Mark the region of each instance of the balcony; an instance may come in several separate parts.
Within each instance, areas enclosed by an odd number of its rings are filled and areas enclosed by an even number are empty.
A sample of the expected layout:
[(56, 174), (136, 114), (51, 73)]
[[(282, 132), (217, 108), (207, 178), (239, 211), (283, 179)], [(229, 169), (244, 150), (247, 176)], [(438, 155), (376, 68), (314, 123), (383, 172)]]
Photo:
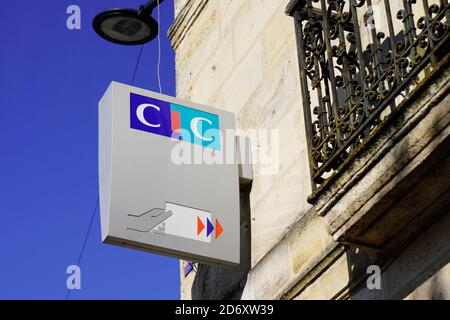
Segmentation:
[(449, 35), (450, 7), (447, 0), (405, 0), (397, 1), (375, 0), (291, 0), (285, 12), (293, 17), (296, 31), (302, 99), (311, 174), (312, 193), (308, 199), (315, 207), (319, 214), (326, 217), (330, 232), (337, 241), (354, 244), (380, 251), (399, 247), (442, 214), (448, 212), (450, 171), (449, 145)]
[[(385, 123), (386, 116), (398, 111), (407, 94), (418, 81), (420, 72), (428, 67), (436, 69), (448, 52), (449, 46), (448, 22), (450, 15), (448, 1), (441, 0), (439, 4), (428, 5), (428, 1), (403, 0), (404, 7), (400, 8), (395, 17), (392, 16), (393, 5), (389, 1), (379, 2), (377, 6), (373, 5), (371, 0), (361, 1), (354, 0), (346, 1), (305, 0), (292, 2), (288, 12), (294, 17), (298, 38), (298, 50), (308, 143), (310, 155), (312, 183), (315, 191), (323, 187), (350, 157)], [(379, 28), (375, 14), (384, 15)], [(420, 9), (424, 10), (425, 15), (415, 19)], [(401, 26), (394, 23), (394, 19), (401, 21)], [(386, 12), (380, 12), (383, 6)]]

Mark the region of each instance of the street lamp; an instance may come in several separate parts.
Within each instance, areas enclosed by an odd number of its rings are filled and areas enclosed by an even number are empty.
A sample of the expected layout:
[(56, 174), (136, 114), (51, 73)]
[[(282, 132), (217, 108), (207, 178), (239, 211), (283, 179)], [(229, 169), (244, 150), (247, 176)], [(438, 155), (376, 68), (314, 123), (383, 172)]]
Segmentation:
[(101, 13), (96, 16), (93, 21), (93, 27), (97, 34), (103, 38), (111, 42), (124, 45), (139, 45), (149, 42), (157, 36), (159, 28), (158, 24), (151, 16), (153, 9), (164, 0), (149, 0), (146, 4), (140, 6), (139, 10), (124, 8), (117, 8), (108, 10)]

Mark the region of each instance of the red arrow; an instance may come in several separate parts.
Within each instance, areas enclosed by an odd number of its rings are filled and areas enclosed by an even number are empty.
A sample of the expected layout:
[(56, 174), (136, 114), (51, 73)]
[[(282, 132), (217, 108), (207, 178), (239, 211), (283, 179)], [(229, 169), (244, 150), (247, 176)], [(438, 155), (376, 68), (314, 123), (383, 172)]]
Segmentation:
[(201, 220), (200, 217), (197, 217), (197, 235), (198, 235), (204, 230), (205, 226)]
[(215, 237), (216, 239), (220, 236), (223, 231), (223, 229), (218, 220), (217, 218), (216, 221), (216, 226), (215, 231), (216, 229)]

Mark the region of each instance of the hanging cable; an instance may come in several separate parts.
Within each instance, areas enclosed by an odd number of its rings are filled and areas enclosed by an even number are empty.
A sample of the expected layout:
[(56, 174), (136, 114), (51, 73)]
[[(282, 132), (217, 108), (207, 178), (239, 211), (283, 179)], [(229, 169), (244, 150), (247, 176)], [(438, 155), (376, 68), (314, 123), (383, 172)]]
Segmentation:
[(143, 45), (144, 47), (143, 43), (140, 48), (139, 54), (137, 59), (133, 74), (131, 82), (132, 86), (134, 84), (135, 76), (137, 71), (141, 56), (143, 49)]
[(160, 31), (161, 27), (160, 14), (160, 0), (157, 0), (157, 10), (158, 30), (157, 40), (158, 44), (158, 53), (157, 70), (158, 84), (159, 88), (159, 92), (162, 93), (162, 88), (160, 74), (161, 54), (161, 46)]
[[(82, 258), (87, 242), (93, 223), (95, 215), (95, 214), (97, 211), (99, 204), (99, 196), (98, 196), (93, 210), (91, 216), (87, 232), (84, 239), (83, 243), (77, 262), (77, 266), (80, 266)], [(70, 295), (71, 290), (69, 289), (67, 289), (66, 298), (66, 300), (68, 300)]]

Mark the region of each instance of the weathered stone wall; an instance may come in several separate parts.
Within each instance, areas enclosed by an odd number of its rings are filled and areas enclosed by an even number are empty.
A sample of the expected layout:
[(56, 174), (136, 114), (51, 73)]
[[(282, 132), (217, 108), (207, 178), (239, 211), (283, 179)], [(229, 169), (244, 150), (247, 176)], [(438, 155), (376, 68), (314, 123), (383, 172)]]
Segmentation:
[[(263, 164), (257, 162), (254, 167), (254, 179), (250, 195), (241, 193), (242, 212), (243, 266), (237, 270), (202, 266), (185, 278), (180, 267), (182, 299), (234, 298), (251, 299), (322, 299), (345, 298), (355, 299), (448, 298), (450, 283), (449, 271), (450, 245), (448, 234), (450, 219), (448, 214), (441, 214), (442, 218), (416, 240), (408, 242), (407, 249), (403, 248), (383, 270), (383, 290), (369, 291), (365, 289), (366, 267), (380, 260), (379, 253), (337, 242), (330, 233), (330, 217), (308, 204), (306, 200), (311, 191), (296, 46), (293, 21), (283, 13), (289, 0), (174, 0), (178, 14), (169, 34), (176, 52), (177, 97), (231, 111), (236, 114), (237, 127), (243, 129), (276, 129), (279, 133), (279, 171), (268, 175)], [(264, 138), (252, 139), (253, 153), (258, 153), (267, 142)], [(445, 117), (448, 100), (441, 102), (440, 115)], [(335, 211), (352, 203), (336, 201)], [(382, 175), (385, 167), (370, 175)], [(346, 181), (352, 178), (350, 172)]]

